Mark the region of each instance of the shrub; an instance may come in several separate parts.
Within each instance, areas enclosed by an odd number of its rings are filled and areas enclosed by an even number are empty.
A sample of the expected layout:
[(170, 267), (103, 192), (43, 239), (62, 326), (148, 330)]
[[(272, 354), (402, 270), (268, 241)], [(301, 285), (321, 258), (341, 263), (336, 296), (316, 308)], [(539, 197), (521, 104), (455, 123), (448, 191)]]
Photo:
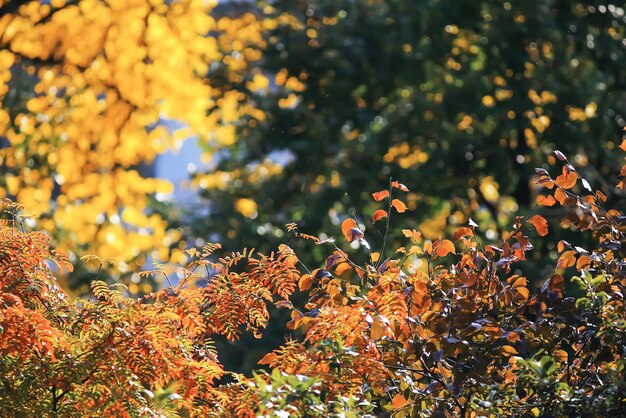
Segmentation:
[[(363, 222), (351, 217), (343, 221), (341, 230), (349, 248), (302, 233), (294, 223), (287, 226), (293, 237), (331, 248), (323, 267), (299, 273), (297, 256), (287, 244), (265, 256), (248, 250), (218, 258), (219, 244), (188, 251), (190, 261), (186, 267), (165, 267), (141, 274), (163, 274), (171, 286), (136, 300), (124, 296), (124, 288), (93, 280), (91, 298), (70, 302), (51, 272), (50, 260), (68, 270), (70, 261), (51, 250), (43, 233), (23, 231), (15, 205), (10, 207), (13, 218), (0, 224), (0, 367), (2, 372), (0, 406), (16, 415), (87, 416), (212, 416), (363, 416), (386, 413), (396, 416), (601, 416), (625, 414), (626, 316), (623, 296), (626, 284), (624, 249), (626, 217), (619, 210), (606, 207), (606, 195), (590, 186), (564, 154), (554, 152), (561, 165), (555, 178), (545, 169), (537, 169), (537, 184), (544, 189), (531, 213), (518, 217), (498, 245), (484, 245), (480, 226), (470, 219), (451, 237), (425, 241), (418, 230), (402, 230), (407, 245), (390, 249), (390, 219), (407, 210), (401, 196), (409, 189), (394, 180), (388, 189), (373, 193), (373, 199), (384, 206), (372, 215), (372, 223), (385, 223), (376, 251)], [(250, 378), (225, 371), (211, 342), (217, 335), (236, 340), (244, 329), (259, 336), (269, 320), (267, 306), (271, 303), (292, 313), (287, 327), (294, 332), (283, 346), (264, 356), (259, 363), (269, 368)], [(556, 205), (562, 206), (562, 225), (580, 234), (590, 234), (595, 246), (586, 248), (566, 241), (559, 241), (553, 273), (543, 279), (523, 276), (524, 261), (533, 241), (548, 235), (548, 222), (537, 210)], [(296, 287), (308, 298), (302, 307), (289, 300)]]

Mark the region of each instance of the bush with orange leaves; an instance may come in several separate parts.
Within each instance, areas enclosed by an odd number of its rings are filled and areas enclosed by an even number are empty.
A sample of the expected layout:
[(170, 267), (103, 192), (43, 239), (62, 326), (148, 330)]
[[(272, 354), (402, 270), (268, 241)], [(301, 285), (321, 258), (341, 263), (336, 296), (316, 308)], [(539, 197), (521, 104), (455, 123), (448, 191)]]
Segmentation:
[[(346, 416), (574, 416), (626, 415), (626, 310), (623, 296), (626, 284), (625, 217), (620, 210), (607, 208), (605, 193), (594, 189), (563, 154), (557, 151), (558, 177), (539, 167), (537, 183), (543, 189), (532, 212), (517, 219), (498, 244), (487, 245), (479, 226), (471, 219), (451, 237), (425, 241), (418, 230), (403, 230), (404, 247), (391, 248), (390, 219), (407, 210), (401, 196), (409, 189), (396, 181), (372, 196), (385, 207), (374, 211), (372, 223), (385, 223), (375, 251), (362, 222), (350, 217), (341, 224), (347, 247), (299, 232), (295, 223), (287, 226), (294, 236), (331, 249), (324, 265), (309, 271), (286, 244), (273, 254), (259, 256), (251, 250), (218, 257), (219, 244), (188, 250), (190, 261), (186, 267), (165, 267), (144, 274), (162, 274), (171, 286), (139, 299), (126, 298), (123, 286), (109, 286), (94, 278), (92, 298), (70, 301), (53, 277), (52, 269), (71, 269), (70, 261), (51, 250), (44, 234), (24, 231), (17, 207), (7, 203), (11, 219), (0, 224), (0, 408), (4, 416)], [(267, 307), (272, 304), (291, 311), (290, 336), (282, 347), (264, 356), (259, 363), (268, 368), (250, 378), (225, 371), (211, 342), (218, 334), (234, 340), (246, 329), (259, 337), (269, 318)], [(531, 242), (549, 234), (547, 220), (537, 212), (562, 205), (562, 225), (593, 238), (594, 247), (560, 241), (552, 275), (529, 282), (523, 274), (525, 255), (534, 248)], [(297, 286), (308, 301), (299, 307), (290, 298)]]

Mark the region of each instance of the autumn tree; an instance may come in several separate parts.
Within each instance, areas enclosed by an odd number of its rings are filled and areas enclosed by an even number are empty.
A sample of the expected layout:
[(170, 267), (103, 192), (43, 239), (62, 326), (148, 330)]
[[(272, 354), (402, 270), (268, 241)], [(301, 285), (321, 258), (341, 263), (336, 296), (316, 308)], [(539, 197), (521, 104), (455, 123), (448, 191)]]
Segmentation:
[[(350, 217), (342, 221), (342, 243), (305, 234), (293, 223), (286, 225), (290, 235), (328, 251), (327, 261), (316, 269), (300, 268), (297, 256), (287, 244), (264, 256), (249, 250), (227, 254), (217, 243), (186, 251), (190, 261), (182, 267), (162, 267), (139, 276), (163, 275), (169, 286), (140, 298), (128, 297), (122, 284), (108, 285), (94, 277), (91, 297), (72, 301), (58, 284), (51, 269), (72, 269), (70, 259), (51, 248), (46, 234), (26, 231), (19, 206), (5, 201), (10, 218), (0, 223), (0, 407), (5, 416), (334, 416), (358, 417), (387, 412), (395, 416), (620, 416), (626, 412), (625, 351), (624, 213), (607, 205), (605, 193), (592, 187), (567, 155), (557, 150), (551, 169), (538, 168), (534, 179), (540, 193), (537, 207), (516, 219), (497, 246), (486, 244), (481, 226), (470, 220), (451, 236), (428, 240), (415, 228), (401, 231), (403, 246), (369, 243), (369, 225), (405, 214), (409, 187), (396, 181), (371, 196), (378, 208), (373, 218), (361, 223)], [(249, 378), (224, 370), (212, 341), (220, 335), (234, 341), (247, 331), (258, 338), (267, 325), (270, 304), (290, 312), (289, 329), (295, 331), (280, 348), (266, 354), (259, 362), (262, 368)], [(561, 206), (562, 224), (574, 230), (579, 238), (590, 232), (595, 245), (583, 248), (578, 240), (558, 243), (559, 256), (540, 286), (532, 287), (524, 273), (527, 257), (553, 228), (537, 210)], [(297, 287), (308, 299), (302, 306), (292, 296)], [(625, 167), (617, 188), (624, 189)]]
[(186, 243), (180, 243), (181, 232), (168, 227), (167, 219), (149, 209), (150, 199), (163, 200), (173, 186), (162, 179), (146, 177), (143, 168), (164, 151), (180, 147), (181, 141), (193, 135), (203, 142), (209, 159), (211, 153), (236, 142), (236, 127), (243, 118), (262, 118), (264, 113), (243, 102), (242, 93), (228, 89), (229, 84), (240, 82), (247, 63), (259, 59), (258, 46), (264, 45), (259, 33), (264, 23), (249, 13), (234, 18), (213, 16), (215, 3), (195, 0), (174, 1), (138, 1), (63, 0), (48, 2), (21, 0), (0, 1), (0, 100), (0, 132), (2, 137), (0, 193), (24, 205), (29, 213), (41, 217), (40, 227), (53, 234), (66, 249), (80, 256), (86, 250), (138, 266), (144, 263), (148, 254), (157, 260), (182, 260)]

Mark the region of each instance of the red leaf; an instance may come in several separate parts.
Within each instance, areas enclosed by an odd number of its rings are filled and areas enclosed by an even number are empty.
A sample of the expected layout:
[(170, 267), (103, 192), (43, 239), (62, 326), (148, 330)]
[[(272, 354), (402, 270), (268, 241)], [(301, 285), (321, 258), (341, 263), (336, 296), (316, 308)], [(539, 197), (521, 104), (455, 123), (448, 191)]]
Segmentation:
[(391, 203), (392, 206), (396, 209), (398, 213), (402, 213), (406, 211), (407, 207), (406, 206), (403, 202), (398, 199), (393, 199)]
[(379, 209), (374, 213), (372, 218), (373, 222), (376, 222), (381, 219), (387, 217), (387, 212), (381, 209)]
[(539, 236), (544, 236), (548, 234), (548, 224), (546, 220), (546, 219), (539, 215), (534, 215), (533, 217), (529, 219), (529, 221), (534, 227), (536, 231)]
[(375, 201), (381, 201), (386, 198), (389, 197), (389, 191), (387, 190), (381, 190), (383, 191), (376, 192), (372, 194), (373, 197)]

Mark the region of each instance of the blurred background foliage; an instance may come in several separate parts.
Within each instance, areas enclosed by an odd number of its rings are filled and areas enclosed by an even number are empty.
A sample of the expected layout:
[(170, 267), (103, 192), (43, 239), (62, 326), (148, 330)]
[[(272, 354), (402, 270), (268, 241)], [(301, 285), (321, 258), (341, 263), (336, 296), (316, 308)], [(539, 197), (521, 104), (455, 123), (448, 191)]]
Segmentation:
[[(251, 83), (242, 83), (246, 95), (268, 116), (264, 121), (251, 120), (239, 130), (240, 139), (211, 173), (195, 176), (213, 209), (209, 216), (193, 224), (197, 231), (217, 230), (229, 245), (251, 244), (250, 238), (260, 232), (259, 245), (268, 242), (267, 236), (280, 236), (283, 223), (296, 220), (307, 233), (335, 232), (338, 219), (354, 213), (364, 221), (371, 213), (369, 193), (388, 186), (390, 176), (408, 185), (412, 191), (409, 197), (410, 220), (429, 238), (436, 238), (446, 227), (465, 223), (470, 215), (480, 223), (488, 238), (496, 239), (501, 229), (534, 204), (533, 169), (554, 161), (549, 152), (560, 148), (595, 182), (610, 189), (619, 166), (612, 150), (620, 140), (626, 94), (624, 9), (614, 5), (577, 1), (457, 1), (433, 0), (417, 2), (393, 1), (273, 1), (259, 11), (273, 19), (287, 14), (294, 18), (264, 33), (267, 46), (252, 73), (254, 77), (267, 77), (265, 90), (249, 90)], [(254, 199), (251, 209), (238, 210), (242, 216), (223, 216), (244, 199)], [(288, 161), (281, 168), (272, 168), (272, 160)]]
[[(301, 231), (313, 235), (338, 235), (341, 220), (352, 215), (367, 225), (374, 210), (369, 193), (389, 187), (390, 177), (407, 185), (409, 215), (391, 221), (391, 228), (418, 227), (427, 238), (435, 238), (473, 217), (487, 240), (497, 241), (516, 214), (525, 214), (534, 204), (533, 168), (554, 164), (553, 149), (562, 150), (593, 185), (614, 197), (620, 156), (613, 151), (621, 140), (626, 104), (626, 5), (602, 1), (554, 0), (424, 0), (412, 2), (400, 0), (208, 2), (193, 0), (56, 0), (50, 1), (0, 0), (0, 168), (0, 195), (18, 200), (74, 259), (90, 252), (120, 260), (107, 276), (127, 283), (135, 294), (145, 293), (159, 283), (143, 282), (129, 272), (152, 261), (181, 263), (187, 247), (218, 241), (230, 250), (253, 246), (264, 253), (289, 240), (284, 224), (297, 221)], [(152, 176), (151, 164), (161, 153), (180, 147), (183, 141), (198, 141), (204, 166), (189, 168), (191, 180), (201, 199), (183, 206), (167, 199), (173, 185)], [(541, 276), (542, 260), (568, 231), (554, 231), (529, 262)], [(83, 265), (65, 283), (80, 294), (99, 266)], [(325, 257), (325, 248), (295, 241), (304, 263), (311, 266)], [(247, 340), (232, 350), (233, 361), (250, 368), (256, 360)]]

